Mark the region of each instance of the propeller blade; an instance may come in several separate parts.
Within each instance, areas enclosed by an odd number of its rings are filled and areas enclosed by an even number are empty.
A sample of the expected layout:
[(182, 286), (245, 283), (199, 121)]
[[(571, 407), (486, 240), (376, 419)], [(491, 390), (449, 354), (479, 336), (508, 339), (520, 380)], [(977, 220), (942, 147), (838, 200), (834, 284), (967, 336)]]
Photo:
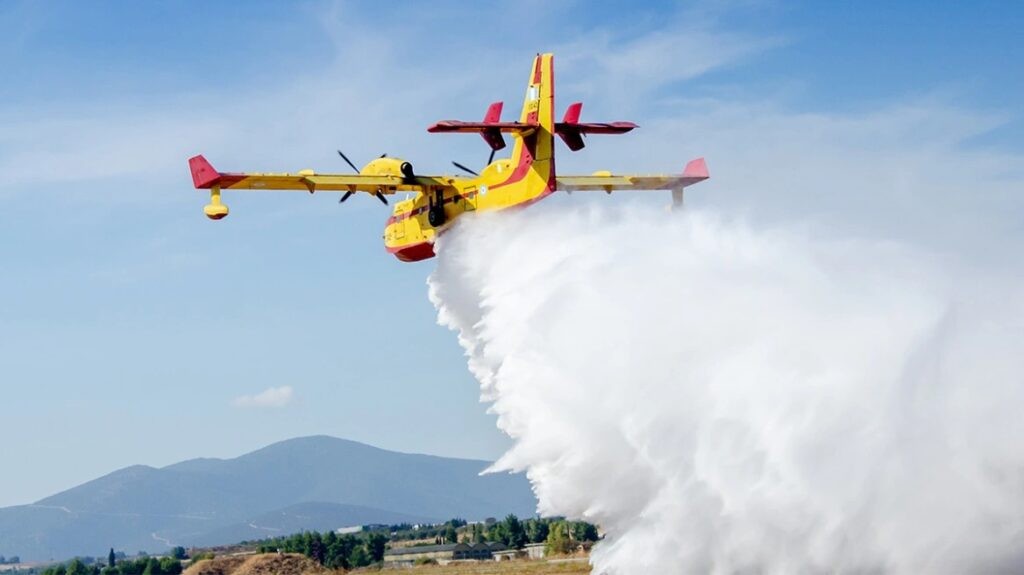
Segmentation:
[(489, 165), (493, 162), (496, 151), (493, 147), (490, 153), (488, 161), (488, 165)]
[(380, 155), (380, 158), (385, 158), (387, 155), (388, 154), (384, 153)]
[(342, 159), (357, 173), (359, 173), (359, 169), (339, 150), (337, 150), (337, 152)]
[(479, 176), (479, 174), (471, 169), (457, 162), (453, 161), (452, 160), (452, 164), (456, 167), (463, 171), (473, 175), (475, 176)]
[(384, 195), (378, 190), (375, 194), (375, 195), (383, 204), (388, 205), (388, 201)]
[(339, 200), (339, 204), (344, 202), (355, 192), (349, 191), (347, 191)]

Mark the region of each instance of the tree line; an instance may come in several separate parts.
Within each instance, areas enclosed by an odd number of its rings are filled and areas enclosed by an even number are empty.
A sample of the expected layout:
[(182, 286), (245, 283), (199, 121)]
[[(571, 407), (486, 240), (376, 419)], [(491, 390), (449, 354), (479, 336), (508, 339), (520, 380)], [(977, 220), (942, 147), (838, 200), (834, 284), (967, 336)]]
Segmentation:
[(288, 536), (262, 540), (258, 548), (261, 553), (281, 552), (301, 554), (328, 568), (337, 569), (348, 569), (368, 566), (382, 561), (389, 538), (381, 532), (366, 532), (358, 534), (340, 534), (330, 531), (325, 533), (313, 532), (305, 532)]
[(511, 514), (501, 521), (491, 518), (482, 523), (467, 524), (465, 520), (456, 518), (440, 524), (414, 526), (409, 524), (366, 526), (361, 533), (340, 535), (334, 532), (321, 533), (313, 531), (258, 541), (258, 550), (262, 553), (284, 552), (301, 554), (328, 568), (349, 569), (368, 566), (382, 561), (388, 544), (393, 541), (422, 541), (419, 545), (492, 542), (500, 542), (510, 548), (521, 549), (529, 543), (544, 543), (549, 554), (569, 554), (581, 543), (598, 541), (599, 535), (596, 527), (588, 522), (543, 518), (520, 519)]
[(485, 542), (500, 542), (511, 548), (521, 549), (527, 544), (545, 543), (548, 554), (563, 554), (571, 552), (577, 544), (585, 542), (596, 542), (599, 538), (598, 529), (592, 524), (581, 521), (570, 521), (560, 518), (533, 518), (522, 520), (510, 513), (503, 521), (490, 520), (467, 526), (465, 541), (474, 543)]
[(180, 546), (173, 548), (168, 556), (159, 558), (149, 557), (143, 552), (139, 552), (139, 557), (128, 560), (123, 552), (116, 552), (111, 547), (105, 565), (102, 559), (84, 558), (76, 558), (68, 562), (57, 565), (51, 566), (42, 571), (40, 575), (180, 575), (183, 571), (181, 561), (188, 558), (185, 548)]
[(151, 557), (143, 557), (136, 559), (127, 559), (117, 562), (113, 565), (108, 564), (103, 566), (95, 562), (87, 565), (83, 560), (77, 558), (67, 563), (49, 567), (43, 571), (41, 575), (180, 575), (182, 571), (181, 561), (172, 557), (164, 557), (159, 559)]
[[(260, 553), (280, 552), (301, 554), (330, 569), (350, 569), (368, 566), (382, 562), (388, 544), (393, 541), (422, 541), (419, 545), (465, 543), (499, 542), (510, 548), (521, 549), (528, 544), (544, 543), (548, 554), (570, 554), (581, 543), (598, 541), (598, 529), (590, 523), (556, 518), (533, 518), (521, 520), (513, 513), (500, 520), (490, 518), (480, 523), (469, 524), (463, 519), (455, 518), (441, 524), (421, 525), (400, 524), (366, 526), (362, 532), (354, 534), (339, 534), (333, 531), (323, 533), (311, 531), (246, 543), (255, 546)], [(175, 547), (166, 558), (146, 557), (141, 551), (139, 558), (129, 559), (111, 549), (105, 565), (101, 559), (79, 559), (46, 568), (40, 575), (181, 575), (183, 559), (188, 558), (184, 547)], [(192, 557), (192, 563), (212, 557), (212, 553)]]

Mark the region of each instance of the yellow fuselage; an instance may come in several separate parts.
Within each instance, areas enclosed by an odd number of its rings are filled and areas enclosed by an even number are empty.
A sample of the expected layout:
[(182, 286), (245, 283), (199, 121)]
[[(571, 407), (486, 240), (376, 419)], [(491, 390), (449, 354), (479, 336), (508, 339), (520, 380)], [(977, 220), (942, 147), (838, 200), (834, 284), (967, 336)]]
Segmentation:
[[(445, 185), (416, 192), (415, 197), (397, 203), (385, 229), (384, 239), (387, 250), (403, 261), (416, 261), (434, 256), (433, 241), (454, 220), (466, 212), (496, 210), (532, 203), (548, 195), (555, 189), (553, 92), (552, 55), (546, 54), (536, 58), (519, 123), (533, 128), (513, 134), (514, 144), (511, 158), (495, 160), (476, 177), (469, 178), (455, 177), (446, 180)], [(444, 216), (439, 219), (429, 213), (441, 205)]]

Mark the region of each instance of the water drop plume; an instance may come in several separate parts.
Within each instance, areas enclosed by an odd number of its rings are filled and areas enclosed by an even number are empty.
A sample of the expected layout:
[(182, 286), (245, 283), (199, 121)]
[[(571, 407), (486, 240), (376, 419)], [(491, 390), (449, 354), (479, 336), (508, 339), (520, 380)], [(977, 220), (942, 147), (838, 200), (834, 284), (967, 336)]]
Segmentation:
[(1024, 572), (1024, 292), (1019, 281), (981, 272), (959, 273), (946, 261), (905, 245), (784, 228), (761, 229), (699, 211), (681, 215), (636, 208), (538, 208), (468, 217), (439, 240), (439, 263), (428, 284), (441, 323), (455, 331), (501, 429), (515, 441), (494, 469), (526, 471), (538, 497), (540, 514), (584, 519), (598, 524), (605, 535), (592, 554), (595, 572), (613, 575), (664, 573), (962, 573)]

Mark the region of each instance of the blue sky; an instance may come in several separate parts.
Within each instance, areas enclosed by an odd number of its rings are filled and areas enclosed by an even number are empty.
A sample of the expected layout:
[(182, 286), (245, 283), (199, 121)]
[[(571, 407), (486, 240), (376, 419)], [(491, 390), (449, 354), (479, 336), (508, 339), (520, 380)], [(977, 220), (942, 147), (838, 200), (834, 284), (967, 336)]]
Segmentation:
[[(384, 152), (411, 160), (420, 172), (448, 171), (450, 159), (479, 166), (488, 152), (477, 138), (427, 135), (424, 127), (441, 118), (476, 118), (493, 100), (505, 100), (508, 117), (517, 108), (533, 53), (556, 52), (559, 109), (580, 98), (591, 120), (636, 120), (643, 128), (625, 138), (592, 139), (580, 155), (559, 150), (562, 171), (678, 169), (691, 156), (706, 155), (714, 179), (692, 195), (692, 205), (765, 225), (788, 223), (918, 244), (949, 257), (1016, 268), (1023, 230), (1024, 74), (1020, 61), (1024, 7), (1002, 1), (945, 6), (925, 2), (797, 3), (758, 1), (635, 4), (532, 1), (491, 5), (449, 3), (267, 2), (12, 2), (0, 3), (0, 60), (6, 81), (0, 83), (0, 447), (0, 505), (26, 503), (128, 464), (163, 465), (195, 456), (232, 456), (290, 436), (325, 433), (399, 450), (484, 458), (496, 458), (507, 445), (478, 398), (454, 335), (437, 326), (424, 284), (433, 264), (402, 265), (384, 252), (379, 235), (388, 210), (363, 196), (339, 206), (329, 195), (229, 195), (232, 217), (215, 224), (202, 217), (203, 196), (192, 190), (185, 159), (201, 151), (221, 170), (345, 170), (333, 151), (341, 146), (358, 164)], [(293, 391), (279, 406), (253, 406), (237, 399), (284, 386)]]

